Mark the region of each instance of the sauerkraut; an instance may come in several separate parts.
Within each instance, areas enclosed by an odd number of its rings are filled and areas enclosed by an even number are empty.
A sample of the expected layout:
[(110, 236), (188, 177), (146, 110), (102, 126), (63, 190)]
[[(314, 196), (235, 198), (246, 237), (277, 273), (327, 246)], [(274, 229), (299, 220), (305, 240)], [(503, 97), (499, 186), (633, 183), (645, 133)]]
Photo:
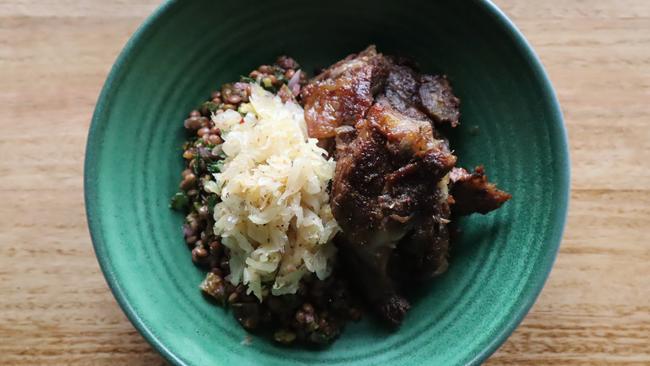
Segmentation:
[(226, 279), (235, 284), (243, 283), (260, 301), (270, 290), (273, 295), (296, 293), (301, 278), (311, 272), (321, 279), (329, 276), (336, 250), (331, 240), (339, 230), (331, 211), (327, 187), (334, 174), (335, 161), (326, 158), (326, 152), (317, 146), (317, 140), (308, 136), (302, 107), (293, 101), (283, 103), (280, 98), (266, 91), (256, 84), (251, 84), (250, 103), (242, 105), (238, 111), (229, 110), (211, 117), (221, 131), (224, 143), (218, 147), (226, 155), (221, 172), (214, 174), (216, 181), (205, 187), (220, 196), (221, 200), (214, 208), (214, 233), (222, 237), (222, 242), (230, 251), (230, 274)]

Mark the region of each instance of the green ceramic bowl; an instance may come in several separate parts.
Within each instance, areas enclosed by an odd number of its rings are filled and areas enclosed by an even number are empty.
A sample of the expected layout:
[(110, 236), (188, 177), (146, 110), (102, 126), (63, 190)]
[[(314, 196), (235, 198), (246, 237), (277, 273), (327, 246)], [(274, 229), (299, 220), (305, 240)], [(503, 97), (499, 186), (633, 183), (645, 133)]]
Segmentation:
[[(85, 189), (88, 220), (99, 263), (114, 294), (128, 317), (145, 338), (174, 365), (445, 365), (478, 364), (496, 350), (521, 321), (537, 297), (551, 269), (560, 242), (568, 203), (569, 167), (566, 136), (558, 103), (541, 65), (521, 34), (493, 4), (480, 0), (399, 1), (353, 0), (306, 1), (302, 0), (245, 1), (196, 0), (167, 2), (156, 11), (132, 37), (114, 66), (100, 96), (89, 133), (85, 169)], [(484, 164), (490, 178), (514, 196), (502, 209), (485, 216), (474, 216), (461, 222), (464, 235), (454, 248), (449, 271), (425, 287), (398, 332), (388, 332), (368, 318), (348, 326), (336, 344), (321, 350), (282, 348), (265, 339), (253, 336), (250, 345), (243, 341), (247, 335), (228, 312), (205, 300), (197, 287), (204, 275), (192, 263), (181, 233), (182, 216), (168, 209), (169, 199), (176, 190), (182, 166), (180, 155), (185, 114), (206, 98), (213, 89), (282, 54), (292, 55), (308, 70), (327, 65), (374, 42), (385, 53), (411, 55), (426, 72), (446, 72), (462, 102), (462, 124), (451, 138), (462, 166)]]

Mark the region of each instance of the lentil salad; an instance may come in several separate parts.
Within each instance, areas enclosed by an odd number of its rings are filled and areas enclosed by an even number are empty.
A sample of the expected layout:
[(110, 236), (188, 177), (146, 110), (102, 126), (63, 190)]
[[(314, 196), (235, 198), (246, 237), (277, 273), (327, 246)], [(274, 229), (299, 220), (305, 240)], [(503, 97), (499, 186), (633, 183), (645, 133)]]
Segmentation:
[[(183, 122), (188, 134), (182, 153), (185, 164), (179, 191), (171, 200), (171, 208), (185, 212), (184, 236), (194, 263), (208, 271), (200, 287), (204, 294), (231, 310), (238, 322), (248, 331), (267, 334), (280, 344), (327, 345), (338, 337), (347, 322), (360, 319), (364, 312), (372, 312), (393, 329), (398, 329), (411, 306), (406, 294), (426, 281), (443, 273), (448, 269), (452, 240), (457, 234), (457, 218), (476, 213), (484, 214), (498, 208), (512, 197), (488, 181), (482, 166), (476, 167), (473, 172), (456, 166), (457, 159), (444, 132), (459, 125), (461, 101), (456, 97), (446, 76), (421, 74), (411, 59), (384, 55), (370, 46), (360, 53), (350, 55), (309, 79), (294, 59), (282, 55), (273, 65), (263, 65), (234, 83), (225, 84)], [(256, 252), (274, 240), (268, 235), (260, 235), (258, 222), (243, 231), (221, 235), (224, 221), (245, 221), (256, 215), (223, 216), (223, 205), (233, 197), (220, 196), (226, 173), (232, 168), (233, 152), (247, 145), (238, 143), (231, 128), (239, 124), (254, 126), (257, 120), (251, 113), (251, 105), (263, 94), (267, 95), (267, 104), (288, 106), (304, 134), (304, 140), (313, 140), (311, 151), (336, 164), (334, 175), (326, 175), (327, 188), (320, 184), (320, 203), (308, 198), (308, 205), (321, 209), (320, 219), (334, 219), (335, 230), (326, 235), (327, 244), (336, 254), (330, 268), (314, 269), (314, 257), (303, 257), (300, 272), (292, 265), (287, 267), (297, 282), (280, 292), (261, 283), (255, 271), (241, 274), (242, 262), (273, 272), (260, 280), (268, 282), (283, 269), (268, 264), (268, 252), (262, 254), (262, 263), (251, 257), (242, 258), (237, 242), (243, 240), (247, 255)], [(285, 222), (284, 243), (297, 240), (292, 228), (303, 220), (303, 208), (298, 207), (299, 215)], [(274, 145), (269, 131), (265, 136), (250, 134), (247, 139), (268, 140), (262, 146)], [(254, 190), (268, 178), (257, 175), (249, 189)], [(295, 179), (284, 175), (274, 185), (279, 187)], [(252, 205), (240, 197), (234, 200), (234, 206)], [(299, 249), (288, 246), (280, 250), (287, 256)], [(244, 163), (244, 171), (258, 169)], [(254, 211), (268, 205), (268, 197)], [(269, 196), (281, 199), (285, 193)], [(315, 191), (311, 186), (302, 195)]]

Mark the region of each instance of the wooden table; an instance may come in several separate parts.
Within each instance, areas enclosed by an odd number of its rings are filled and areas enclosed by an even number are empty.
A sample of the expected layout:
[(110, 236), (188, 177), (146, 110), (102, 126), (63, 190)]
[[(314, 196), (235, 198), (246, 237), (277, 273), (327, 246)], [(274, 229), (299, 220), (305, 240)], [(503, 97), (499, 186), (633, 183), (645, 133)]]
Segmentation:
[[(153, 0), (111, 1), (89, 0), (1, 0), (0, 5), (0, 255), (0, 365), (159, 365), (164, 363), (128, 322), (110, 293), (98, 267), (87, 230), (83, 205), (82, 166), (87, 130), (97, 96), (115, 56), (144, 17), (157, 5)], [(650, 364), (650, 113), (650, 0), (545, 0), (497, 0), (498, 5), (517, 23), (540, 55), (559, 94), (569, 132), (572, 162), (572, 200), (565, 237), (554, 270), (536, 305), (520, 327), (487, 363), (492, 365), (557, 364), (569, 365), (622, 364)]]

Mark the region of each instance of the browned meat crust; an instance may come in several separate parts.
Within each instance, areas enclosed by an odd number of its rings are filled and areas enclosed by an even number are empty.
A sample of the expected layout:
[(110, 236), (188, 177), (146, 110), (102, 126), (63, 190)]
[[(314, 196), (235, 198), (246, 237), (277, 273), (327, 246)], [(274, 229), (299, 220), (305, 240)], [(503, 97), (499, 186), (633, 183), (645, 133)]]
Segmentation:
[(494, 184), (488, 182), (487, 177), (484, 172), (484, 168), (480, 166), (475, 168), (474, 172), (470, 173), (463, 168), (455, 168), (450, 172), (451, 188), (451, 194), (453, 198), (452, 212), (456, 215), (463, 216), (475, 213), (485, 214), (498, 208), (513, 196), (496, 188)]
[(313, 79), (301, 92), (305, 110), (305, 116), (310, 136), (320, 139), (322, 147), (331, 148), (331, 141), (322, 141), (336, 136), (335, 128), (342, 125), (353, 125), (363, 119), (367, 111), (373, 103), (375, 97), (381, 93), (397, 111), (411, 118), (424, 119), (428, 117), (437, 124), (447, 124), (455, 127), (459, 124), (460, 110), (460, 100), (454, 96), (450, 83), (445, 76), (419, 75), (407, 60), (386, 56), (377, 52), (375, 46), (370, 46), (358, 54), (353, 54), (336, 63)]
[(308, 127), (308, 132), (311, 137), (322, 139), (335, 137), (335, 128), (342, 125), (353, 125), (364, 117), (366, 112), (373, 102), (373, 96), (381, 88), (388, 71), (388, 64), (386, 58), (377, 53), (374, 46), (371, 46), (357, 55), (352, 55), (345, 59), (336, 63), (318, 76), (302, 90), (301, 95), (304, 101), (305, 117)]
[(426, 116), (420, 109), (420, 104), (419, 91), (420, 87), (419, 76), (412, 68), (404, 65), (395, 64), (391, 66), (386, 83), (385, 96), (393, 107), (398, 111), (410, 117), (427, 120)]
[[(362, 287), (367, 300), (374, 305), (376, 311), (391, 325), (398, 326), (409, 307), (407, 301), (402, 296), (389, 272), (389, 261), (398, 247), (404, 260), (413, 260), (410, 265), (403, 268), (412, 272), (411, 277), (428, 276), (446, 268), (446, 256), (448, 245), (448, 232), (440, 225), (448, 222), (449, 210), (446, 202), (435, 183), (451, 170), (456, 161), (444, 141), (434, 139), (430, 121), (410, 118), (396, 111), (386, 99), (381, 99), (368, 110), (366, 119), (356, 124), (356, 135), (352, 140), (350, 127), (340, 133), (337, 139), (337, 168), (332, 187), (331, 200), (334, 215), (344, 232), (338, 244), (351, 267), (359, 269), (355, 272), (359, 280), (374, 285)], [(409, 234), (412, 240), (401, 242)]]
[(390, 68), (386, 84), (385, 95), (393, 106), (401, 113), (414, 118), (425, 119), (427, 115), (437, 124), (442, 125), (447, 124), (454, 128), (459, 124), (460, 112), (460, 100), (454, 95), (450, 84), (445, 76), (418, 75), (412, 67), (402, 64), (393, 64)]
[(459, 108), (460, 104), (460, 100), (454, 95), (450, 84), (446, 77), (438, 75), (434, 76), (424, 74), (421, 78), (421, 85), (419, 89), (419, 94), (424, 111), (438, 124), (448, 124), (455, 128), (459, 124), (460, 112)]

